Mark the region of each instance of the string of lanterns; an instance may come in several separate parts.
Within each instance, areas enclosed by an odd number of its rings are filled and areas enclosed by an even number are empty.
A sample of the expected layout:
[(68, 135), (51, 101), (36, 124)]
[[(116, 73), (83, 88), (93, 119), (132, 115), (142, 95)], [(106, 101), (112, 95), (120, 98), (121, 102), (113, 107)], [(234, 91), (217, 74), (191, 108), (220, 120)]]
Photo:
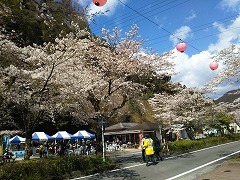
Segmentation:
[[(184, 53), (182, 52), (186, 51), (187, 47), (187, 44), (181, 41), (181, 42), (176, 45), (176, 48), (179, 52)], [(214, 61), (210, 63), (209, 66), (212, 71), (216, 70), (218, 67), (218, 63)]]
[[(182, 53), (186, 51), (185, 50), (187, 49), (187, 44), (181, 41), (181, 42), (176, 45), (177, 52), (178, 51)], [(212, 71), (216, 70), (218, 67), (219, 66), (217, 62), (214, 61), (210, 63), (209, 66)]]
[[(178, 51), (182, 53), (185, 52), (187, 48), (187, 44), (182, 41), (176, 45), (177, 52)], [(107, 0), (92, 0), (93, 2), (96, 6), (101, 6), (99, 7), (104, 6), (107, 2)], [(215, 70), (217, 69), (219, 65), (218, 64), (218, 63), (214, 61), (209, 64), (210, 69), (214, 71)]]

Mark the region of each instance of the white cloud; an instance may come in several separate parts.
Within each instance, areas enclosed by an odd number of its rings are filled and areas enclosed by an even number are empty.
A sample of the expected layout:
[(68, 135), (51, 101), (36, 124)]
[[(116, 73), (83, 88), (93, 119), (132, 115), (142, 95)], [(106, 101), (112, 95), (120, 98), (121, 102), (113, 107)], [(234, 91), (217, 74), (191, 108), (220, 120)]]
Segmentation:
[[(88, 9), (89, 9), (88, 13), (89, 15), (94, 14), (100, 12), (106, 12), (103, 14), (97, 14), (99, 15), (110, 16), (114, 14), (116, 9), (118, 5), (122, 5), (121, 4), (118, 0), (108, 0), (106, 4), (105, 5), (100, 7), (95, 5), (95, 3), (94, 5), (91, 0), (91, 4), (90, 2), (89, 7)], [(126, 3), (127, 0), (122, 0), (123, 3)]]
[[(230, 44), (236, 44), (240, 45), (240, 16), (239, 16), (234, 20), (233, 20), (231, 24), (227, 26), (222, 25), (224, 24), (214, 23), (214, 24), (218, 31), (223, 33), (218, 34), (218, 40), (214, 43), (209, 45), (208, 50), (201, 52), (190, 57), (185, 54), (186, 53), (182, 53), (175, 51), (180, 54), (173, 60), (176, 65), (175, 69), (178, 74), (171, 79), (175, 82), (180, 82), (188, 87), (196, 87), (201, 88), (211, 79), (219, 72), (222, 70), (224, 65), (219, 61), (219, 68), (214, 71), (210, 70), (209, 65), (212, 61), (211, 56), (215, 53), (225, 48), (229, 47)], [(211, 94), (210, 97), (215, 99), (221, 96), (225, 93), (230, 90), (237, 89), (239, 88), (239, 84), (235, 84), (223, 83), (217, 87), (216, 94)]]
[(188, 57), (185, 53), (175, 52), (179, 54), (178, 55), (174, 60), (175, 65), (176, 63), (175, 70), (178, 74), (174, 76), (173, 77), (172, 79), (174, 82), (179, 81), (188, 87), (196, 87), (200, 88), (204, 87), (204, 84), (210, 80), (221, 68), (217, 69), (216, 71), (212, 71), (209, 67), (209, 65), (212, 61), (210, 57), (211, 55), (208, 51), (204, 51), (198, 54), (192, 55), (194, 56)]
[(224, 26), (223, 24), (218, 23), (214, 23), (214, 25), (218, 30), (220, 32), (218, 35), (218, 41), (214, 44), (210, 44), (208, 48), (208, 51), (213, 52), (219, 51), (230, 46), (230, 44), (240, 44), (240, 14), (229, 26), (225, 27)]
[(191, 15), (185, 18), (186, 21), (191, 21), (193, 19), (197, 17), (196, 13), (193, 11), (191, 11)]
[(225, 10), (238, 11), (240, 6), (240, 0), (222, 0), (220, 3), (220, 7)]
[(183, 41), (187, 38), (191, 36), (191, 32), (192, 32), (191, 28), (187, 26), (183, 26), (181, 27), (175, 31), (175, 34), (174, 32), (171, 36), (170, 34), (170, 39), (173, 43), (175, 46), (179, 41), (179, 39), (183, 40)]
[[(213, 71), (209, 68), (209, 64), (214, 60), (210, 59), (211, 55), (208, 51), (204, 51), (194, 55), (190, 57), (186, 54), (185, 53), (181, 53), (176, 50), (175, 52), (179, 55), (173, 60), (175, 64), (175, 72), (177, 72), (177, 74), (172, 77), (172, 81), (175, 82), (179, 82), (183, 85), (185, 85), (190, 88), (191, 87), (204, 88), (204, 85), (209, 81), (219, 72), (223, 69), (223, 65), (220, 61), (219, 63), (219, 67), (217, 70)], [(217, 87), (215, 94), (207, 94), (207, 96), (212, 97), (210, 98), (217, 99), (218, 98), (228, 91), (231, 90), (240, 88), (238, 84), (234, 84), (224, 83)]]
[[(82, 6), (80, 7), (85, 7), (90, 4), (88, 3), (91, 1), (87, 0), (73, 0), (75, 4), (76, 3), (78, 3), (78, 4)], [(91, 2), (92, 4), (92, 1)]]

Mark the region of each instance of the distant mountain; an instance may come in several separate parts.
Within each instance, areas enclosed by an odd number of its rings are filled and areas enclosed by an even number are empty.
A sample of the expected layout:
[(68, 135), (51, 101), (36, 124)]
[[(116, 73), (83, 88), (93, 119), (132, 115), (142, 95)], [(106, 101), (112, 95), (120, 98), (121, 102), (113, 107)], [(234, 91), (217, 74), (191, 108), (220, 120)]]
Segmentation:
[(229, 91), (222, 96), (216, 100), (214, 101), (219, 102), (227, 102), (232, 103), (235, 99), (240, 98), (240, 89), (235, 90)]

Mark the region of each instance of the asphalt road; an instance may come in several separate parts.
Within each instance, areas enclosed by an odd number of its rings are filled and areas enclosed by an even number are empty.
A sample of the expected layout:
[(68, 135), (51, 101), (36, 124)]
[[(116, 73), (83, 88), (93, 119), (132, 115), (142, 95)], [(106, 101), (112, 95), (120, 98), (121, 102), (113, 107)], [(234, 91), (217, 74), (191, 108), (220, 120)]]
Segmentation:
[(140, 180), (144, 179), (149, 180), (174, 180), (172, 179), (181, 180), (197, 180), (199, 175), (205, 174), (209, 172), (225, 161), (229, 159), (234, 155), (240, 153), (240, 140), (235, 142), (229, 143), (200, 150), (185, 154), (180, 155), (175, 157), (169, 157), (161, 161), (154, 165), (148, 166), (141, 162), (141, 158), (140, 153), (131, 154), (131, 155), (126, 154), (125, 156), (117, 157), (116, 156), (116, 160), (121, 163), (121, 169), (119, 169), (102, 174), (98, 174), (84, 177), (75, 178), (75, 180), (79, 179), (98, 180)]

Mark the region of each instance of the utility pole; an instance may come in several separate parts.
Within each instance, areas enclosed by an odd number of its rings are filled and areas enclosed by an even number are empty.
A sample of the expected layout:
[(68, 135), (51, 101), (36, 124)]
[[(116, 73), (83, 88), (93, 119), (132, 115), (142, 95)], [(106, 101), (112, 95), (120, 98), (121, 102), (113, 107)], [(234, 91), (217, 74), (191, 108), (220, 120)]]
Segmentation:
[(99, 125), (101, 126), (102, 134), (102, 150), (103, 162), (105, 162), (105, 149), (104, 134), (104, 127), (106, 123), (106, 120), (101, 116), (100, 115)]

